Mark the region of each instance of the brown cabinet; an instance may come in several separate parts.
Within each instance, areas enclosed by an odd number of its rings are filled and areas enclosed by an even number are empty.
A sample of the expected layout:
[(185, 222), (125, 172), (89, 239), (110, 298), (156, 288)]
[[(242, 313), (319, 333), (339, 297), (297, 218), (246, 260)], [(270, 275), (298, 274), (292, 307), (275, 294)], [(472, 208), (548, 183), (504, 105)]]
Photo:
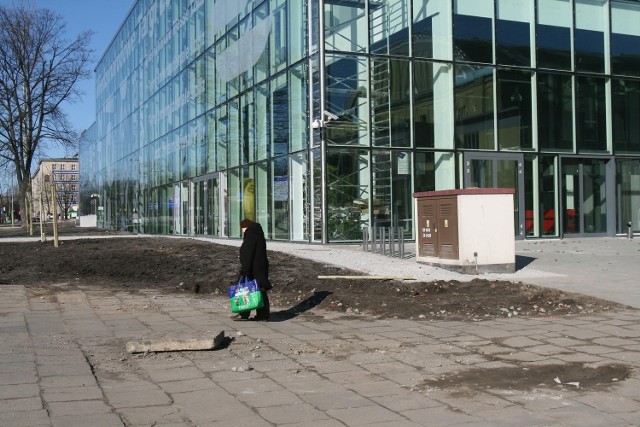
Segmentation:
[(513, 189), (475, 189), (450, 190), (416, 193), (415, 217), (417, 222), (416, 249), (416, 261), (464, 272), (511, 272), (515, 270), (515, 236), (513, 230)]

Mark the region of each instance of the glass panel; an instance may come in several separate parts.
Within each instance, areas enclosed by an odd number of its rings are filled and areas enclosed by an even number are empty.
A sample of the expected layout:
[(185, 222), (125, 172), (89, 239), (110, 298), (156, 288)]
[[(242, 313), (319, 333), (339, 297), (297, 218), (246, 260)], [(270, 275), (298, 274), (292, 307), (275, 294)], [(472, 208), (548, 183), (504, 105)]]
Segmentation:
[(206, 181), (198, 181), (193, 183), (193, 191), (194, 199), (193, 197), (194, 221), (194, 233), (197, 235), (201, 235), (205, 234), (205, 229), (206, 225), (205, 218), (205, 212), (206, 196), (205, 198)]
[[(328, 220), (327, 224), (328, 240), (332, 242), (337, 241), (353, 241), (362, 239), (362, 225), (368, 221), (368, 210), (370, 193), (368, 156), (365, 151), (341, 149), (329, 149), (327, 155), (327, 198)], [(373, 209), (377, 209), (374, 200), (372, 204)]]
[(472, 159), (469, 161), (470, 187), (473, 188), (494, 188), (493, 160), (487, 159)]
[(640, 81), (624, 80), (613, 79), (612, 96), (613, 145), (616, 153), (640, 153)]
[(415, 159), (414, 184), (414, 191), (419, 192), (443, 190), (456, 188), (455, 181), (456, 171), (456, 164), (454, 154), (447, 152), (415, 152)]
[(537, 14), (538, 20), (536, 27), (537, 59), (538, 67), (545, 68), (571, 70), (571, 31), (573, 16), (570, 0), (538, 0)]
[(411, 118), (410, 109), (410, 98), (406, 95), (410, 92), (409, 61), (390, 59), (374, 59), (372, 61), (372, 75), (371, 79), (372, 91), (371, 95), (373, 144), (377, 146), (387, 146), (391, 145), (405, 147), (410, 146), (411, 136), (409, 123)]
[(255, 132), (256, 146), (256, 160), (262, 160), (267, 159), (270, 153), (270, 139), (271, 131), (270, 127), (272, 122), (270, 112), (270, 99), (269, 84), (263, 84), (255, 87), (255, 92), (256, 126), (254, 132)]
[(391, 182), (392, 178), (392, 164), (391, 153), (388, 151), (374, 151), (371, 159), (372, 177), (372, 207), (371, 224), (374, 228), (383, 227), (392, 227), (392, 206), (393, 198)]
[(289, 96), (286, 75), (281, 75), (271, 83), (272, 97), (272, 119), (273, 127), (272, 131), (273, 139), (273, 156), (279, 156), (288, 154), (289, 140)]
[(411, 180), (412, 168), (411, 153), (403, 151), (392, 151), (392, 185), (391, 189), (392, 211), (392, 225), (396, 227), (401, 227), (406, 231), (412, 231), (413, 203)]
[(312, 199), (313, 205), (311, 208), (313, 215), (313, 233), (312, 240), (316, 242), (322, 242), (322, 219), (323, 221), (322, 205), (323, 185), (321, 163), (322, 159), (320, 150), (316, 149), (311, 151), (312, 161), (312, 165), (313, 195)]
[(413, 0), (413, 30), (412, 34), (413, 52), (414, 57), (433, 58), (447, 60), (452, 60), (452, 38), (451, 31), (452, 25), (450, 4), (449, 0)]
[(576, 133), (577, 147), (578, 151), (599, 151), (607, 151), (606, 130), (605, 80), (605, 79), (590, 77), (576, 77)]
[(542, 156), (539, 160), (539, 173), (540, 179), (539, 183), (540, 187), (539, 195), (540, 199), (540, 225), (541, 235), (548, 236), (558, 235), (557, 225), (556, 184), (556, 173), (555, 158), (550, 156)]
[(273, 240), (289, 240), (289, 172), (288, 157), (284, 156), (276, 158), (273, 162), (273, 193), (272, 197), (273, 205), (272, 210), (273, 214), (272, 216)]
[(527, 72), (498, 70), (497, 74), (498, 92), (498, 142), (501, 150), (516, 149), (532, 149), (532, 110), (531, 87), (531, 74)]
[(247, 218), (256, 221), (256, 211), (255, 207), (256, 202), (255, 193), (255, 181), (253, 177), (253, 167), (243, 167), (242, 192), (242, 218)]
[(640, 76), (640, 4), (633, 4), (629, 2), (611, 2), (611, 67), (612, 74), (617, 74), (635, 76)]
[(617, 211), (618, 215), (617, 220), (617, 233), (627, 233), (628, 224), (630, 221), (633, 232), (640, 232), (640, 160), (623, 160), (619, 159), (617, 163)]
[(271, 183), (269, 163), (267, 162), (261, 162), (256, 165), (256, 177), (254, 186), (255, 196), (256, 221), (262, 225), (265, 236), (268, 240), (271, 238), (271, 224), (269, 223), (271, 199), (270, 183)]
[(229, 171), (228, 176), (228, 184), (227, 186), (228, 190), (227, 197), (225, 201), (225, 213), (226, 217), (228, 237), (241, 238), (240, 222), (243, 214), (242, 203), (242, 191), (240, 169), (236, 168)]
[(303, 0), (287, 2), (288, 12), (288, 34), (289, 38), (288, 43), (288, 47), (290, 58), (291, 65), (304, 57), (307, 42), (306, 37), (307, 19), (306, 15), (307, 11), (307, 2)]
[[(452, 68), (448, 65), (414, 61), (413, 85), (414, 101), (414, 141), (416, 147), (433, 148), (453, 148), (453, 130), (450, 124), (453, 120), (453, 113)], [(434, 108), (435, 104), (439, 108)]]
[(572, 79), (570, 75), (538, 73), (537, 77), (538, 139), (539, 147), (544, 150), (561, 151), (573, 151)]
[(328, 55), (326, 65), (326, 110), (339, 118), (325, 117), (326, 128), (324, 133), (328, 144), (354, 145), (369, 145), (368, 135), (369, 107), (367, 92), (369, 78), (366, 58)]
[(493, 63), (493, 30), (492, 26), (493, 10), (493, 1), (489, 0), (455, 0), (453, 24), (454, 24), (453, 36), (454, 42), (454, 59), (461, 61), (467, 61), (489, 63)]
[(241, 164), (252, 163), (255, 159), (256, 150), (255, 129), (255, 106), (253, 100), (253, 91), (244, 94), (240, 99), (241, 108), (240, 109), (241, 116), (240, 121), (241, 127), (240, 131), (241, 149)]
[(290, 197), (291, 219), (291, 240), (298, 241), (308, 241), (308, 208), (309, 204), (307, 188), (308, 188), (307, 157), (306, 152), (297, 154), (291, 155), (291, 169), (289, 174), (291, 181)]
[(520, 214), (519, 195), (521, 190), (520, 186), (518, 161), (514, 160), (504, 160), (496, 159), (497, 165), (497, 188), (511, 188), (515, 189), (514, 198), (514, 233), (517, 237), (520, 233)]
[(493, 76), (493, 67), (487, 67), (464, 65), (456, 65), (455, 70), (455, 130), (456, 146), (460, 148), (475, 149), (495, 149), (494, 132)]
[(291, 69), (289, 72), (289, 106), (290, 112), (289, 116), (290, 120), (289, 126), (290, 132), (290, 152), (297, 151), (307, 147), (308, 137), (308, 92), (306, 83), (308, 79), (307, 67), (304, 64)]
[(605, 161), (601, 160), (587, 160), (583, 162), (583, 191), (584, 233), (605, 233), (607, 230), (606, 188), (605, 169)]
[(533, 9), (529, 0), (497, 0), (497, 18), (495, 23), (496, 39), (496, 64), (514, 65), (531, 66), (531, 13)]
[(581, 206), (581, 200), (579, 176), (579, 164), (577, 160), (573, 159), (564, 159), (562, 166), (562, 182), (563, 204), (563, 234), (576, 233), (581, 232), (580, 220), (581, 216), (580, 208)]
[(386, 0), (383, 2), (369, 2), (370, 16), (370, 31), (371, 37), (370, 53), (383, 54), (400, 55), (409, 56), (409, 8), (406, 0)]
[(219, 228), (220, 224), (219, 209), (220, 209), (219, 202), (219, 198), (220, 194), (218, 184), (218, 179), (215, 178), (207, 180), (207, 199), (206, 203), (207, 209), (207, 234), (213, 236), (220, 236), (220, 232)]
[(604, 64), (605, 42), (604, 32), (608, 27), (605, 17), (607, 16), (606, 9), (608, 2), (607, 0), (575, 0), (575, 27), (574, 38), (575, 60), (575, 69), (579, 71), (604, 72)]
[(368, 22), (365, 10), (365, 1), (359, 0), (347, 2), (343, 5), (337, 2), (325, 2), (325, 48), (328, 50), (333, 50), (349, 52), (365, 52), (368, 44)]
[(429, 148), (434, 148), (434, 119), (433, 64), (429, 62), (414, 61), (414, 116), (414, 139), (416, 147)]

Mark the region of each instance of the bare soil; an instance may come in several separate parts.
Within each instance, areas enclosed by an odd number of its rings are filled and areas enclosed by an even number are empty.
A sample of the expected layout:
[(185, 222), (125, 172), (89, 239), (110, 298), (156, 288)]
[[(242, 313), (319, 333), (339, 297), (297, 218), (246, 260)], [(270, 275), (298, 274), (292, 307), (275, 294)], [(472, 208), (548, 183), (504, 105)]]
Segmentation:
[[(167, 294), (189, 294), (197, 298), (225, 297), (227, 287), (236, 280), (239, 265), (237, 247), (195, 240), (164, 237), (131, 237), (130, 233), (75, 227), (73, 223), (62, 223), (59, 229), (60, 235), (86, 235), (85, 239), (61, 240), (58, 249), (52, 243), (51, 223), (46, 228), (47, 242), (12, 243), (5, 238), (27, 236), (26, 230), (16, 227), (0, 227), (0, 292), (4, 283), (25, 285), (31, 295), (47, 295), (77, 288)], [(441, 320), (475, 322), (496, 318), (577, 316), (630, 308), (614, 302), (526, 284), (501, 281), (474, 280), (468, 283), (456, 282), (407, 282), (368, 280), (320, 280), (318, 275), (362, 275), (356, 272), (269, 250), (267, 242), (273, 288), (269, 295), (273, 304), (271, 321), (285, 321), (298, 315), (310, 321), (323, 321), (322, 309), (333, 311), (332, 315), (369, 320), (380, 318), (399, 318), (426, 321)], [(631, 376), (631, 366), (611, 364), (595, 368), (578, 362), (558, 365), (517, 366), (468, 370), (425, 380), (410, 389), (419, 392), (445, 390), (463, 397), (494, 389), (507, 390), (568, 389), (593, 390), (604, 389)], [(96, 354), (92, 358), (92, 365), (100, 375), (134, 370), (135, 362), (113, 363), (113, 353)], [(239, 340), (233, 344), (239, 355), (256, 343)], [(332, 355), (331, 341), (321, 350), (325, 354)], [(112, 235), (107, 239), (90, 238), (90, 235)], [(170, 357), (161, 354), (137, 357)], [(193, 354), (194, 358), (207, 356)]]
[[(417, 282), (384, 281), (378, 280), (318, 279), (318, 276), (363, 274), (332, 265), (328, 265), (270, 250), (267, 244), (270, 267), (270, 278), (274, 286), (270, 294), (274, 317), (285, 318), (300, 315), (315, 307), (365, 318), (408, 318), (430, 320), (480, 321), (493, 318), (557, 316), (572, 316), (596, 313), (629, 307), (593, 297), (526, 284), (478, 279), (468, 282), (449, 281)], [(0, 264), (0, 284), (18, 284), (43, 287), (64, 283), (75, 286), (134, 291), (152, 289), (165, 293), (191, 293), (206, 298), (212, 295), (226, 295), (226, 290), (237, 278), (239, 264), (237, 247), (189, 239), (158, 237), (127, 237), (130, 233), (77, 227), (71, 222), (59, 224), (59, 235), (116, 235), (108, 239), (61, 240), (58, 249), (52, 243), (51, 223), (46, 225), (47, 242), (10, 243), (2, 239), (8, 237), (27, 236), (26, 231), (18, 227), (0, 227), (0, 258), (9, 261)]]

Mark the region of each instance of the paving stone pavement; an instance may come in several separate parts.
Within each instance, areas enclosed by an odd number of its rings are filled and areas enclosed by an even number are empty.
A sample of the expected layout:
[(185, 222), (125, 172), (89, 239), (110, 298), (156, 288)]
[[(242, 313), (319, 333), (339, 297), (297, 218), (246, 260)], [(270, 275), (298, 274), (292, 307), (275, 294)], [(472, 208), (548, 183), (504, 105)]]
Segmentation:
[[(313, 310), (285, 321), (275, 315), (271, 322), (235, 322), (230, 319), (224, 296), (158, 295), (151, 289), (138, 294), (59, 285), (51, 295), (16, 285), (0, 285), (0, 426), (72, 426), (191, 426), (634, 426), (640, 423), (640, 311), (632, 309), (592, 316), (561, 318), (509, 318), (472, 323), (447, 321), (377, 320)], [(424, 385), (426, 380), (445, 378), (475, 369), (532, 369), (549, 364), (566, 364), (576, 362), (595, 367), (615, 363), (631, 367), (630, 377), (596, 389), (567, 385), (514, 388), (481, 388), (462, 384), (452, 389)], [(130, 355), (125, 352), (126, 341), (157, 337), (213, 336), (223, 330), (229, 339), (222, 348), (215, 350)], [(562, 378), (561, 382), (579, 382), (581, 378)], [(273, 307), (274, 314), (287, 307)]]

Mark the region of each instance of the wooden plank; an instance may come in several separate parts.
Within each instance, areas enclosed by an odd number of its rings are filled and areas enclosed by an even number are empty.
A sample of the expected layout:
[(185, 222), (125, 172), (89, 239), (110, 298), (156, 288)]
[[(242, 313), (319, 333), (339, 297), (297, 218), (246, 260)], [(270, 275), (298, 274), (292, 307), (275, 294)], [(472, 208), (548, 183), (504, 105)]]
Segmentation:
[(131, 353), (162, 352), (181, 351), (187, 351), (210, 350), (214, 349), (224, 341), (224, 331), (221, 331), (216, 337), (212, 338), (175, 339), (173, 340), (160, 340), (156, 341), (146, 340), (137, 342), (131, 341), (126, 344), (126, 352)]
[(416, 280), (415, 277), (403, 276), (372, 276), (368, 275), (358, 276), (342, 276), (337, 275), (333, 276), (316, 276), (320, 279), (336, 279), (359, 280)]

